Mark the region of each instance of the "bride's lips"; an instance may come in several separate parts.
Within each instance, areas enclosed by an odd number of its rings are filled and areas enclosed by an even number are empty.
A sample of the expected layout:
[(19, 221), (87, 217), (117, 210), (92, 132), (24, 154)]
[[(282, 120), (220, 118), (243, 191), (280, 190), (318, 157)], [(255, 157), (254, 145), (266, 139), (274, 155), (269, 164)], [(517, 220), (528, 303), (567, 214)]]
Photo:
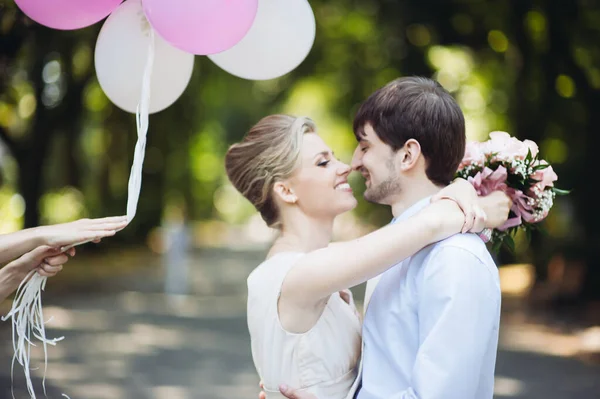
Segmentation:
[(352, 189), (350, 185), (346, 182), (342, 182), (336, 185), (334, 188), (336, 190), (348, 192), (352, 192)]

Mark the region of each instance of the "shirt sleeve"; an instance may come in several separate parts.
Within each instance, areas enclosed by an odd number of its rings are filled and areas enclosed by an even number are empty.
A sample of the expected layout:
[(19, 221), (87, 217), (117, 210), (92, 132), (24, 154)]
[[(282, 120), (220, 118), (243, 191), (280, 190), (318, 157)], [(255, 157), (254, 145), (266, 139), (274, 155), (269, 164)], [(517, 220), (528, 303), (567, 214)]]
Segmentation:
[(499, 323), (500, 288), (492, 270), (467, 249), (445, 245), (431, 255), (430, 260), (426, 263), (419, 289), (419, 348), (413, 369), (410, 388), (392, 395), (389, 399), (480, 399), (475, 397), (478, 388), (483, 360)]

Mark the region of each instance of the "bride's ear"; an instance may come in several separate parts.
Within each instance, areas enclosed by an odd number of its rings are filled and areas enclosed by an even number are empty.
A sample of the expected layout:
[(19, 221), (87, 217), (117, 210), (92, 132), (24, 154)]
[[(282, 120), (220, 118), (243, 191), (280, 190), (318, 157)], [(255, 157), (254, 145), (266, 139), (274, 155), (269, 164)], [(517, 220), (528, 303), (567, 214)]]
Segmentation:
[(285, 182), (278, 182), (274, 184), (273, 190), (276, 196), (280, 198), (284, 202), (290, 204), (295, 204), (297, 201), (297, 197), (293, 191), (293, 189)]
[(400, 166), (401, 170), (406, 171), (411, 169), (415, 166), (422, 155), (420, 144), (416, 139), (410, 139), (405, 142), (404, 146), (400, 149), (401, 153)]

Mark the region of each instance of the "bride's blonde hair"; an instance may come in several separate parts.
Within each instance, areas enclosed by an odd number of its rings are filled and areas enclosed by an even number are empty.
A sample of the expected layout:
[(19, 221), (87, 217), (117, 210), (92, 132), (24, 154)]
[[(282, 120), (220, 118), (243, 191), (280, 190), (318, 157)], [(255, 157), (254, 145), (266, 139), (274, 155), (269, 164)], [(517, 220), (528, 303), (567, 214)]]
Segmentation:
[(225, 166), (228, 177), (234, 187), (245, 197), (249, 200), (260, 213), (264, 221), (271, 227), (280, 227), (279, 212), (273, 196), (273, 187), (276, 182), (289, 178), (300, 164), (300, 157), (303, 134), (316, 132), (316, 127), (313, 121), (306, 117), (296, 117), (288, 115), (277, 114), (265, 117), (252, 127), (241, 142), (233, 145), (228, 150), (225, 157)]

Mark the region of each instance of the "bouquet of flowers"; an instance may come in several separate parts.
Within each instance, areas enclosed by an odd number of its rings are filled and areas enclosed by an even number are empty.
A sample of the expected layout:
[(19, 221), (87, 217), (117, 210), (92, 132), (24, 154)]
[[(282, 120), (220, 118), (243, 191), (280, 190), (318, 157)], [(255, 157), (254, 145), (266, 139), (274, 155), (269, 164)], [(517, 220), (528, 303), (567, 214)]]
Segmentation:
[(524, 229), (529, 237), (532, 230), (538, 228), (537, 224), (545, 219), (553, 205), (556, 195), (565, 195), (569, 192), (554, 187), (554, 183), (558, 178), (551, 165), (544, 160), (539, 158), (538, 144), (530, 140), (521, 141), (505, 132), (496, 131), (489, 134), (489, 141), (481, 142), (468, 142), (463, 160), (459, 166), (456, 176), (466, 179), (473, 184), (479, 195), (485, 195), (497, 190), (503, 191), (512, 199), (513, 203), (508, 219), (504, 225), (492, 231), (490, 242), (495, 253), (504, 245), (514, 252), (514, 242), (513, 237), (519, 229)]

